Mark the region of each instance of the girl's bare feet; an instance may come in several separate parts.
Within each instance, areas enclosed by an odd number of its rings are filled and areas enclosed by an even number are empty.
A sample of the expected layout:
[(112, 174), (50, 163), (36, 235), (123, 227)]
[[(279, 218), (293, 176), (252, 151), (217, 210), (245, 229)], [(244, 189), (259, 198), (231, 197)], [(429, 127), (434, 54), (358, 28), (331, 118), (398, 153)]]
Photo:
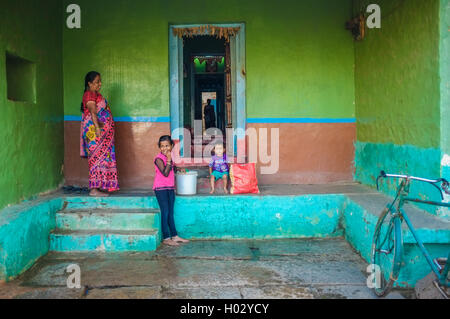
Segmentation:
[(179, 246), (179, 244), (175, 241), (170, 238), (165, 239), (163, 240), (163, 244), (165, 244), (171, 246)]
[(224, 193), (227, 194), (229, 193), (227, 189), (228, 188), (224, 188)]
[(102, 192), (97, 189), (92, 189), (89, 194), (90, 196), (97, 197), (106, 197), (110, 195), (106, 193), (104, 193)]
[(213, 194), (215, 190), (213, 187), (210, 192), (210, 194)]
[(184, 239), (178, 236), (174, 236), (173, 238), (172, 236), (172, 240), (176, 242), (186, 243), (190, 241), (185, 239)]

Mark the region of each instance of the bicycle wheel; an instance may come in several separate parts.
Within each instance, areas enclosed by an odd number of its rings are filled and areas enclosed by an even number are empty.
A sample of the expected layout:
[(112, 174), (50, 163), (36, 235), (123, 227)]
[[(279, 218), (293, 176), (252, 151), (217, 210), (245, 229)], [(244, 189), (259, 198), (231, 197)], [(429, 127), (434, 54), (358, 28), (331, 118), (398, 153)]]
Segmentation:
[(401, 220), (399, 216), (391, 214), (388, 208), (385, 208), (382, 212), (378, 220), (375, 230), (372, 245), (372, 256), (371, 263), (379, 267), (380, 273), (374, 289), (376, 295), (381, 297), (387, 295), (392, 288), (394, 283), (398, 278), (401, 266), (403, 247), (401, 228)]

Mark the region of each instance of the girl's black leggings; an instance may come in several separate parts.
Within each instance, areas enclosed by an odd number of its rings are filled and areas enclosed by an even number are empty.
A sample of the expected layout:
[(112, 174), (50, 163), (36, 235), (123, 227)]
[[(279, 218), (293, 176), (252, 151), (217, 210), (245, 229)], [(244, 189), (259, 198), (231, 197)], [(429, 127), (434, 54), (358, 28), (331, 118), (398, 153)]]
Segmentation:
[(155, 190), (155, 194), (160, 208), (161, 214), (161, 225), (163, 240), (168, 238), (177, 236), (177, 232), (175, 227), (174, 216), (174, 212), (175, 190)]

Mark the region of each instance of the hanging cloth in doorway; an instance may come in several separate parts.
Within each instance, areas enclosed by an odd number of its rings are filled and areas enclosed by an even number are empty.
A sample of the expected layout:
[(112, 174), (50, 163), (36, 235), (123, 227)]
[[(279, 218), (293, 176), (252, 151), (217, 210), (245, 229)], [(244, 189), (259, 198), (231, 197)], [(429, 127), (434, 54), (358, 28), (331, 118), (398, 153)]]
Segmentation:
[(196, 27), (180, 28), (173, 28), (173, 32), (174, 36), (181, 38), (186, 37), (191, 38), (195, 36), (206, 35), (214, 36), (219, 39), (224, 38), (228, 42), (231, 37), (236, 35), (239, 31), (241, 27), (220, 27), (208, 25)]

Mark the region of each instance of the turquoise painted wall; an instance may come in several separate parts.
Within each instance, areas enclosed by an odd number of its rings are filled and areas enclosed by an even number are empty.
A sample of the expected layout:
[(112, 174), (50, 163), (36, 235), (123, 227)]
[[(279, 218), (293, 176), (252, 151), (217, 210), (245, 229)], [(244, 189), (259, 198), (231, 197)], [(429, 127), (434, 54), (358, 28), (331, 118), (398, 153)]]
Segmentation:
[[(374, 231), (378, 220), (378, 213), (373, 211), (373, 201), (366, 201), (363, 206), (351, 196), (345, 201), (342, 213), (342, 226), (345, 230), (345, 238), (366, 261), (367, 263), (371, 264), (371, 248)], [(404, 227), (402, 233), (404, 247), (402, 268), (395, 286), (405, 288), (410, 288), (414, 287), (417, 281), (423, 278), (432, 271), (414, 239), (409, 229)], [(441, 229), (437, 230), (432, 227), (423, 228), (419, 228), (415, 225), (417, 234), (422, 240), (432, 259), (447, 256), (450, 248), (450, 229)], [(384, 269), (386, 279), (390, 269)]]
[[(428, 178), (439, 178), (440, 174), (440, 157), (441, 153), (439, 148), (422, 149), (412, 145), (402, 145), (373, 143), (355, 142), (355, 179), (360, 182), (374, 188), (376, 187), (376, 179), (382, 169), (389, 173), (403, 174)], [(441, 197), (438, 191), (431, 184), (412, 181), (410, 189), (410, 195), (423, 200), (428, 200), (441, 201)], [(396, 195), (396, 190), (399, 183), (399, 179), (388, 178), (380, 180), (380, 190), (392, 196)], [(417, 204), (420, 207), (434, 214), (440, 214), (438, 209), (434, 206)]]
[[(342, 236), (342, 230), (340, 226), (340, 215), (345, 197), (344, 195), (325, 195), (283, 196), (269, 196), (247, 195), (213, 197), (209, 196), (177, 196), (175, 203), (175, 217), (177, 229), (181, 236), (185, 236), (189, 238), (217, 239), (244, 238), (289, 238), (312, 237), (329, 237)], [(67, 205), (66, 210), (88, 209), (93, 207), (132, 209), (159, 209), (155, 196), (145, 197), (113, 197), (103, 198), (81, 197), (66, 197)], [(81, 222), (73, 214), (70, 219), (66, 217), (57, 221), (57, 225), (74, 229), (82, 227), (86, 229), (95, 228), (95, 222), (100, 220), (88, 219)], [(86, 225), (91, 222), (92, 226)]]
[(320, 238), (342, 236), (343, 232), (339, 224), (339, 217), (345, 197), (341, 195), (265, 196), (239, 195), (241, 196), (224, 196), (219, 199), (207, 196), (206, 197), (178, 196), (175, 203), (176, 221), (177, 230), (182, 237), (201, 239), (219, 239), (245, 238), (262, 239), (285, 238)]
[(42, 256), (48, 253), (50, 244), (49, 239), (50, 231), (55, 228), (56, 222), (55, 213), (62, 208), (63, 202), (61, 198), (47, 198), (42, 200), (27, 201), (4, 209), (0, 211), (0, 282), (12, 279), (28, 269)]
[[(439, 74), (440, 65), (439, 56), (440, 45), (439, 40), (440, 27), (439, 18), (440, 4), (438, 0), (419, 0), (403, 1), (381, 0), (376, 2), (381, 6), (381, 29), (367, 29), (366, 39), (355, 43), (355, 86), (357, 129), (357, 141), (355, 147), (355, 180), (374, 187), (376, 178), (381, 169), (392, 173), (406, 174), (431, 178), (439, 178), (441, 174), (441, 101), (440, 96), (441, 84)], [(411, 193), (423, 199), (440, 199), (439, 194), (428, 185), (418, 184), (412, 186)], [(362, 7), (362, 1), (354, 1), (355, 12)], [(397, 184), (392, 182), (389, 188), (383, 189), (390, 193)], [(436, 212), (436, 208), (428, 208), (432, 212)]]
[[(59, 1), (55, 0), (44, 1), (34, 0), (20, 0), (16, 1), (0, 1), (0, 107), (2, 114), (0, 118), (0, 137), (2, 144), (0, 151), (0, 209), (9, 204), (15, 203), (41, 192), (57, 188), (63, 178), (61, 171), (64, 149), (63, 124), (63, 87), (62, 64), (62, 42), (61, 17), (62, 7)], [(35, 83), (36, 103), (11, 101), (7, 97), (6, 68), (6, 51), (35, 63), (36, 76)]]
[[(354, 51), (352, 37), (344, 27), (344, 23), (351, 15), (352, 1), (314, 0), (295, 1), (291, 0), (269, 1), (247, 0), (229, 0), (225, 6), (218, 0), (211, 1), (197, 0), (190, 1), (176, 0), (171, 1), (157, 0), (114, 1), (100, 0), (95, 2), (80, 0), (82, 16), (82, 27), (78, 30), (63, 29), (64, 51), (64, 95), (65, 115), (78, 115), (84, 76), (87, 71), (94, 69), (102, 73), (104, 95), (110, 102), (115, 116), (169, 116), (169, 78), (168, 29), (170, 24), (246, 22), (247, 117), (275, 117), (354, 118)], [(64, 6), (72, 2), (65, 0)]]

